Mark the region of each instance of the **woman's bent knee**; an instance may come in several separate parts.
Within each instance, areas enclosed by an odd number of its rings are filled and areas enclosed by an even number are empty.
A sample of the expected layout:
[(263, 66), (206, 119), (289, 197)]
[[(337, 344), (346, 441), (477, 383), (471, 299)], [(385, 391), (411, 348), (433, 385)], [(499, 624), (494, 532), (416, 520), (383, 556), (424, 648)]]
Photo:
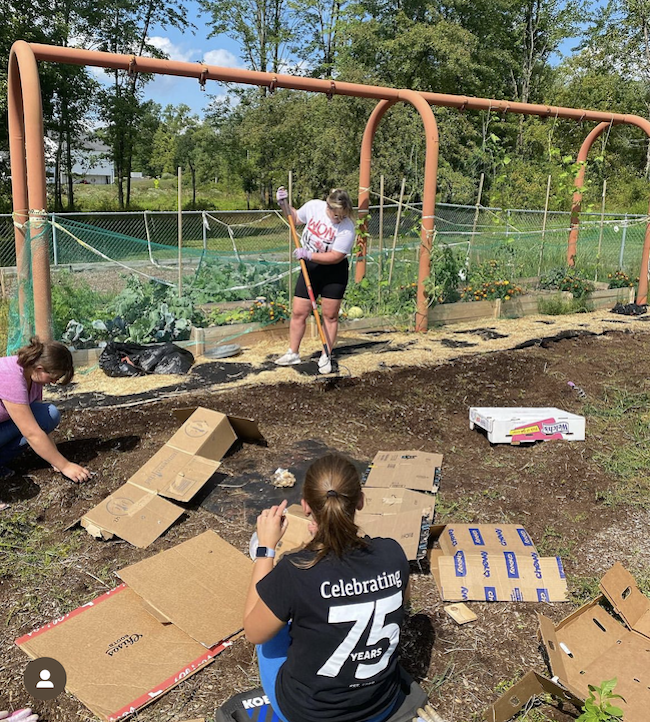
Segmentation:
[(33, 402), (30, 406), (35, 419), (43, 431), (48, 434), (52, 432), (59, 424), (61, 419), (61, 415), (58, 409), (53, 403)]

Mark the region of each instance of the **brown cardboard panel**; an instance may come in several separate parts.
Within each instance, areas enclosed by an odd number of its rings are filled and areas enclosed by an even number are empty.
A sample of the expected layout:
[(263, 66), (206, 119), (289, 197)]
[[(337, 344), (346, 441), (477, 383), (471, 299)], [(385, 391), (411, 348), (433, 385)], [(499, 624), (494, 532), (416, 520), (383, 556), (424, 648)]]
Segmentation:
[(159, 623), (143, 608), (140, 597), (126, 586), (121, 586), (79, 608), (52, 623), (17, 640), (17, 645), (33, 658), (54, 657), (66, 668), (67, 678), (66, 688), (102, 720), (115, 720), (148, 704), (160, 694), (209, 663), (221, 648), (209, 651), (174, 625)]
[(204, 457), (217, 461), (221, 459), (236, 440), (237, 436), (231, 426), (226, 415), (200, 406), (194, 412), (167, 443), (168, 446), (185, 451), (192, 454), (199, 454)]
[(295, 552), (301, 548), (311, 540), (312, 536), (308, 528), (311, 520), (305, 515), (300, 504), (295, 504), (288, 507), (286, 511), (287, 527), (282, 538), (276, 547), (276, 564), (284, 554)]
[(202, 534), (163, 552), (121, 570), (118, 575), (134, 591), (146, 600), (161, 615), (208, 649), (242, 628), (245, 601), (252, 572), (253, 562), (213, 531), (207, 531)]
[(445, 612), (458, 624), (460, 625), (475, 621), (478, 617), (468, 606), (463, 603), (457, 603), (443, 607)]
[(562, 684), (582, 699), (589, 695), (589, 685), (598, 686), (606, 679), (617, 678), (617, 683), (614, 692), (624, 697), (614, 703), (623, 709), (625, 722), (646, 722), (650, 698), (650, 647), (646, 636), (625, 626), (620, 620), (626, 618), (640, 620), (643, 628), (645, 613), (642, 607), (650, 603), (639, 591), (632, 576), (618, 564), (601, 579), (601, 587), (614, 608), (612, 614), (603, 597), (599, 597), (567, 617), (556, 626), (544, 616), (539, 617), (540, 637), (547, 651), (552, 672)]
[(465, 554), (462, 550), (451, 556), (438, 556), (438, 569), (441, 586), (441, 597), (446, 601), (514, 601), (537, 602), (567, 601), (567, 587), (561, 562), (558, 557), (543, 558), (535, 554), (517, 554), (513, 552), (497, 553)]
[(108, 539), (116, 535), (137, 547), (144, 548), (152, 543), (182, 515), (183, 509), (155, 494), (128, 483), (121, 487), (95, 507), (85, 514), (81, 521), (81, 525), (95, 535), (95, 530), (99, 530), (103, 538)]
[(169, 445), (165, 445), (129, 479), (130, 483), (166, 497), (186, 502), (190, 500), (219, 468), (220, 462), (196, 456), (192, 453), (174, 448)]
[(529, 535), (521, 525), (511, 524), (492, 525), (484, 524), (448, 524), (439, 531), (438, 540), (441, 549), (448, 555), (452, 555), (461, 550), (468, 554), (472, 553), (512, 551), (518, 553), (535, 553), (536, 549)]
[(523, 709), (533, 696), (548, 693), (562, 700), (567, 700), (580, 709), (581, 701), (573, 695), (554, 682), (533, 671), (530, 671), (485, 711), (484, 716), (485, 722), (506, 722)]
[(80, 523), (95, 537), (108, 539), (116, 535), (137, 546), (146, 547), (161, 535), (182, 513), (182, 509), (163, 501), (162, 496), (179, 501), (189, 502), (220, 466), (220, 460), (238, 437), (230, 420), (247, 440), (260, 441), (263, 437), (254, 421), (233, 417), (202, 407), (177, 410), (174, 414), (182, 423), (181, 427), (163, 447), (131, 477), (122, 488), (84, 515)]
[(364, 486), (384, 488), (390, 487), (397, 488), (405, 488), (427, 492), (436, 492), (439, 485), (443, 457), (439, 454), (428, 453), (421, 451), (380, 451), (375, 456), (369, 468)]
[(374, 488), (364, 487), (364, 505), (362, 513), (371, 514), (400, 514), (412, 511), (419, 511), (421, 517), (425, 517), (431, 522), (433, 518), (435, 502), (435, 496), (401, 488)]
[(650, 638), (650, 601), (638, 588), (634, 578), (620, 563), (616, 563), (605, 575), (601, 580), (600, 587), (606, 597), (624, 620), (627, 626), (646, 637)]
[(355, 520), (362, 532), (372, 537), (382, 537), (394, 539), (398, 542), (409, 560), (414, 560), (418, 557), (423, 519), (420, 509), (397, 514), (370, 514), (363, 511), (357, 513)]
[(228, 419), (232, 427), (239, 438), (245, 441), (252, 442), (257, 442), (264, 441), (264, 435), (260, 432), (257, 421), (245, 418), (228, 415)]

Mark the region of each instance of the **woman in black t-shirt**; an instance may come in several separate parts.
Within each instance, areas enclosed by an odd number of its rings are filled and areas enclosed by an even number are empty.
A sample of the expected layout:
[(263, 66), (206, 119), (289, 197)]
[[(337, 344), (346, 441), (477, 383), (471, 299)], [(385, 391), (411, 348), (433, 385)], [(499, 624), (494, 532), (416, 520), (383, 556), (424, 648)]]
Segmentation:
[(245, 611), (244, 628), (248, 639), (257, 644), (261, 683), (276, 713), (286, 722), (333, 720), (341, 722), (384, 722), (404, 699), (396, 651), (408, 592), (409, 564), (399, 544), (393, 540), (359, 536), (353, 517), (363, 506), (363, 495), (358, 471), (348, 460), (334, 454), (315, 461), (307, 471), (301, 504), (306, 514), (311, 517), (313, 538), (303, 551), (285, 556), (273, 567), (274, 551), (286, 528), (285, 502), (262, 512), (256, 521), (259, 546)]

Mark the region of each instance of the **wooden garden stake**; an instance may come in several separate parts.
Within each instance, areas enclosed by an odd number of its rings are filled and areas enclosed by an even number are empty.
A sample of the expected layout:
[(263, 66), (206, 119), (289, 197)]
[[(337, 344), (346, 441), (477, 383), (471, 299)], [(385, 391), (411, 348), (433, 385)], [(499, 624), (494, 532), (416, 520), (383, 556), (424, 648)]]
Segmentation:
[(595, 282), (598, 282), (598, 275), (601, 257), (602, 242), (604, 226), (604, 217), (606, 197), (606, 189), (607, 181), (603, 179), (603, 184), (601, 206), (600, 224), (596, 264), (595, 277)]
[(177, 170), (178, 174), (178, 252), (178, 296), (182, 298), (182, 216), (182, 168), (179, 166)]
[(384, 204), (384, 177), (383, 173), (380, 177), (380, 196), (379, 219), (378, 242), (378, 281), (377, 290), (378, 306), (381, 302), (381, 286), (383, 266), (383, 226)]
[(392, 248), (391, 259), (389, 269), (389, 274), (388, 285), (390, 288), (392, 281), (392, 277), (394, 265), (396, 245), (400, 222), (405, 188), (405, 178), (402, 179), (399, 201), (397, 211), (396, 221), (394, 234)]
[(551, 175), (549, 174), (547, 181), (547, 186), (545, 203), (541, 235), (540, 250), (537, 275), (539, 279), (541, 275), (541, 271), (545, 241), (545, 235), (547, 220), (549, 202), (551, 185)]
[(471, 257), (471, 248), (474, 237), (475, 236), (481, 207), (482, 193), (484, 182), (484, 173), (481, 173), (480, 178), (477, 199), (473, 221), (472, 230), (469, 241), (466, 260), (466, 267), (468, 273)]
[[(288, 287), (289, 307), (292, 307), (293, 289), (292, 277), (293, 275), (293, 254), (294, 246), (291, 231), (289, 227), (289, 268)], [(288, 179), (288, 196), (289, 206), (292, 207), (292, 172), (290, 169)]]

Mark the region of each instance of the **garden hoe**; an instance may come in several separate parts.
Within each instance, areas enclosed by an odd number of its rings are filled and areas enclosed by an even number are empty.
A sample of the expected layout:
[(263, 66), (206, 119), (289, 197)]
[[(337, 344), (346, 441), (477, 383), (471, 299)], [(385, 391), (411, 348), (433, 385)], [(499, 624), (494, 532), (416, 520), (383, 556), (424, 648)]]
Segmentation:
[[(332, 347), (320, 318), (308, 271), (304, 260), (300, 259), (301, 270), (304, 278), (321, 342), (323, 347), (323, 351), (327, 358), (330, 370), (327, 376), (331, 378), (332, 374)], [(288, 222), (290, 229), (292, 238), (297, 249), (301, 249), (301, 244), (295, 227), (294, 220), (289, 205), (288, 201), (285, 199), (279, 202), (285, 218)]]

